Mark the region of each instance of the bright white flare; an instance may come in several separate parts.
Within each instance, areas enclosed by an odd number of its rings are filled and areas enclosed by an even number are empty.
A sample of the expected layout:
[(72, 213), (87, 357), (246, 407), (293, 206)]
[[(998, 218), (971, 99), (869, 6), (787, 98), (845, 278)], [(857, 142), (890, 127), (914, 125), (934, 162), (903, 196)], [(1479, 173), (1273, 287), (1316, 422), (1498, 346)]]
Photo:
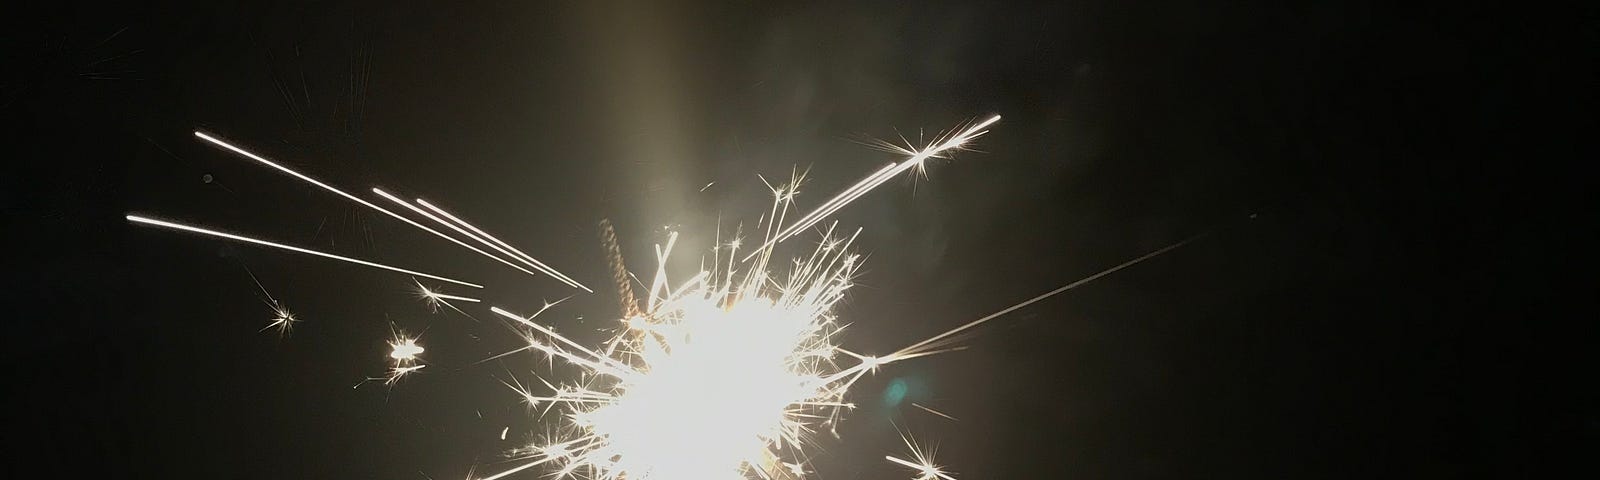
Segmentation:
[[(528, 462), (501, 475), (544, 463), (557, 462), (564, 473), (583, 472), (595, 479), (747, 479), (801, 470), (806, 457), (798, 451), (812, 433), (829, 429), (848, 405), (842, 398), (850, 382), (871, 367), (838, 368), (834, 362), (841, 352), (831, 341), (837, 328), (830, 310), (849, 288), (857, 257), (847, 252), (852, 236), (847, 240), (825, 239), (824, 244), (839, 248), (819, 249), (794, 263), (788, 276), (776, 279), (767, 274), (770, 247), (740, 269), (701, 272), (676, 288), (668, 288), (664, 265), (660, 268), (644, 315), (619, 322), (620, 332), (604, 349), (588, 349), (536, 322), (496, 307), (493, 311), (533, 329), (529, 348), (566, 361), (589, 374), (584, 384), (553, 387), (554, 392), (542, 397), (517, 388), (528, 402), (546, 408), (562, 406), (571, 436), (529, 448)], [(665, 262), (673, 242), (658, 248), (658, 260)]]
[(418, 345), (416, 337), (408, 337), (397, 332), (389, 343), (391, 350), (389, 357), (391, 366), (385, 377), (375, 378), (368, 378), (361, 383), (357, 383), (357, 387), (368, 381), (382, 380), (385, 384), (391, 386), (407, 375), (420, 370), (426, 367), (419, 355), (424, 352), (424, 348)]
[(389, 357), (399, 363), (409, 363), (417, 360), (417, 356), (425, 350), (422, 347), (416, 344), (416, 340), (412, 338), (405, 338), (401, 337), (390, 343), (392, 350)]
[(276, 329), (281, 337), (285, 337), (292, 331), (294, 324), (298, 321), (292, 313), (280, 306), (273, 306), (274, 318), (264, 327), (257, 331), (263, 332), (269, 329)]

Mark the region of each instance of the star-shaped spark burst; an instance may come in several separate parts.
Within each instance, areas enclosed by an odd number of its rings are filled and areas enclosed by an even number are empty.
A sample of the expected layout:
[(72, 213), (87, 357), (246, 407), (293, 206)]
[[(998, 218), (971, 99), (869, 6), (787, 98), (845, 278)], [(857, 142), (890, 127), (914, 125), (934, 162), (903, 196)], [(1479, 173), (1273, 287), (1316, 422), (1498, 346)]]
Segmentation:
[(263, 332), (270, 329), (276, 329), (280, 337), (286, 337), (291, 333), (295, 323), (299, 321), (295, 316), (284, 307), (275, 303), (272, 306), (274, 316), (269, 323), (258, 331)]
[(935, 448), (924, 449), (920, 447), (911, 436), (902, 434), (902, 439), (914, 460), (908, 460), (892, 456), (885, 455), (885, 459), (893, 463), (912, 469), (918, 473), (912, 480), (957, 480), (934, 462)]

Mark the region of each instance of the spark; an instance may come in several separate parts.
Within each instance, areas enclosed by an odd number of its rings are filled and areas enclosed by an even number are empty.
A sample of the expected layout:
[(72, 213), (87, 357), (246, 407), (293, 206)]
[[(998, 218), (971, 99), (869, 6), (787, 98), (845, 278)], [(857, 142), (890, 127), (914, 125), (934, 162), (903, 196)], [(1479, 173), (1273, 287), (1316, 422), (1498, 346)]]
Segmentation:
[(294, 323), (299, 320), (290, 312), (275, 298), (271, 294), (248, 267), (244, 267), (247, 273), (266, 298), (262, 300), (274, 313), (273, 319), (264, 327), (257, 331), (261, 332), (276, 328), (280, 338), (286, 337), (291, 333)]
[(508, 253), (547, 274), (574, 287), (593, 294), (592, 290), (548, 266), (520, 250), (493, 236), (452, 214), (422, 199), (415, 199), (418, 204), (476, 233), (478, 236), (468, 235), (481, 242), (485, 238), (495, 243), (489, 245), (504, 253), (508, 249)]
[(265, 246), (337, 260), (375, 268), (457, 284), (474, 288), (484, 288), (481, 285), (368, 261), (263, 240), (187, 225), (130, 214), (124, 217), (129, 221), (206, 235)]
[(468, 317), (473, 317), (451, 305), (449, 301), (468, 302), (482, 302), (482, 299), (469, 298), (471, 296), (459, 296), (459, 294), (449, 294), (429, 288), (421, 282), (416, 282), (416, 278), (411, 278), (411, 283), (416, 283), (416, 290), (418, 290), (418, 295), (437, 312), (439, 306), (442, 304)]
[(418, 339), (395, 332), (389, 344), (391, 350), (388, 356), (392, 365), (385, 377), (369, 378), (362, 382), (382, 380), (386, 385), (392, 386), (405, 376), (420, 370), (427, 366), (422, 362), (420, 355), (424, 352), (424, 348), (417, 343)]
[[(775, 244), (791, 238), (800, 232), (812, 227), (867, 193), (902, 173), (913, 168), (921, 169), (927, 159), (934, 158), (947, 151), (960, 148), (970, 141), (987, 133), (985, 128), (1001, 120), (999, 114), (986, 119), (942, 140), (937, 140), (931, 145), (919, 151), (903, 150), (911, 156), (896, 164), (890, 164), (841, 192), (772, 237), (769, 242)], [(789, 192), (785, 198), (792, 199), (793, 192)]]
[(257, 331), (261, 332), (276, 328), (280, 337), (287, 336), (292, 330), (294, 324), (299, 321), (294, 315), (281, 306), (274, 306), (274, 318), (264, 327)]
[(955, 480), (953, 477), (944, 472), (937, 466), (930, 463), (918, 462), (914, 462), (886, 455), (885, 459), (898, 464), (909, 467), (919, 472), (914, 480), (933, 480), (937, 478), (947, 480)]
[(952, 416), (947, 414), (914, 402), (910, 404), (915, 407), (923, 410), (930, 413), (953, 421), (960, 421)]
[(1207, 234), (1202, 233), (1140, 256), (1094, 274), (1001, 310), (902, 349), (890, 355), (885, 362), (902, 360), (939, 353), (941, 348), (950, 344), (954, 335), (1024, 307), (1086, 284), (1105, 276), (1138, 264), (1166, 253), (1183, 246), (1194, 240), (1202, 237)]
[[(253, 160), (362, 205), (390, 216), (412, 226), (450, 241), (477, 253), (515, 267), (516, 266), (436, 230), (341, 190), (258, 155), (226, 142), (218, 138), (196, 130), (193, 134), (199, 138), (245, 157)], [(524, 271), (532, 276), (533, 273)]]
[(918, 471), (918, 475), (913, 480), (956, 480), (934, 463), (934, 454), (932, 450), (924, 451), (909, 435), (901, 434), (903, 440), (915, 461), (903, 459), (892, 456), (885, 456), (886, 460)]
[[(426, 365), (412, 365), (410, 366), (396, 366), (391, 368), (387, 377), (381, 378), (386, 385), (392, 385), (396, 383), (403, 377), (426, 367)], [(379, 380), (375, 378), (369, 380)]]
[(435, 301), (446, 300), (450, 300), (477, 303), (482, 301), (479, 299), (435, 292), (423, 287), (422, 290), (422, 295), (427, 298)]
[(435, 291), (427, 291), (426, 296), (431, 299), (440, 299), (440, 301), (452, 301), (473, 302), (480, 302), (480, 299), (470, 298), (466, 298), (466, 296), (458, 296), (458, 294), (438, 293)]
[[(417, 225), (423, 229), (482, 255), (500, 262), (532, 276), (539, 276), (537, 274), (509, 261), (467, 244), (459, 240), (427, 227)], [(371, 191), (384, 198), (404, 206), (425, 217), (450, 227), (455, 228), (454, 226), (440, 219), (429, 213), (409, 204), (379, 188), (375, 187)], [(472, 235), (456, 228), (456, 230), (470, 238)]]
[(416, 340), (411, 338), (401, 338), (391, 343), (392, 350), (390, 354), (390, 358), (401, 364), (409, 363), (417, 361), (417, 356), (425, 350), (422, 347), (416, 344)]

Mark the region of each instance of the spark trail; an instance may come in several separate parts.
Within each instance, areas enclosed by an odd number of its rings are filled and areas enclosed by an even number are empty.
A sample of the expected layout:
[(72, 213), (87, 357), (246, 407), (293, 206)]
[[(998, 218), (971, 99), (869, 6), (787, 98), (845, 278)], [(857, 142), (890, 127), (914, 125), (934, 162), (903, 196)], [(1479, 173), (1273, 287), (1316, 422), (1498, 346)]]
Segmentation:
[[(422, 199), (416, 199), (416, 203), (470, 230), (477, 235), (467, 235), (474, 239), (489, 245), (497, 250), (508, 254), (573, 287), (593, 294), (592, 290), (558, 271), (557, 271), (522, 251), (489, 234), (456, 216)], [(493, 242), (492, 245), (483, 239)]]
[(475, 288), (484, 288), (481, 285), (439, 276), (363, 260), (253, 238), (187, 225), (130, 214), (125, 217), (129, 221), (139, 223), (249, 243), (316, 256), (337, 260), (369, 267), (392, 271), (425, 278), (442, 281)]
[[(987, 133), (986, 128), (1002, 119), (998, 114), (962, 130), (957, 133), (941, 140), (936, 140), (930, 145), (918, 151), (897, 148), (896, 151), (910, 155), (910, 157), (898, 163), (888, 165), (841, 192), (772, 237), (763, 248), (782, 242), (805, 230), (815, 226), (825, 219), (869, 192), (905, 172), (914, 168), (922, 168), (927, 159), (936, 157), (945, 152), (963, 147), (966, 143)], [(747, 260), (764, 250), (760, 249), (744, 259)]]
[[(479, 254), (499, 261), (531, 275), (535, 274), (496, 256), (490, 254), (468, 244), (408, 218), (381, 207), (289, 168), (203, 132), (194, 131), (196, 137), (301, 180), (399, 220), (409, 225), (450, 241)], [(557, 272), (551, 276), (565, 282)]]
[(948, 331), (899, 350), (885, 358), (884, 363), (918, 357), (937, 353), (949, 345), (954, 335), (980, 325), (991, 320), (1059, 294), (1079, 287), (1111, 274), (1133, 266), (1181, 247), (1196, 239), (1203, 237), (1207, 233), (1202, 233), (1140, 256), (1094, 274), (1001, 310)]
[[(447, 239), (474, 252), (493, 259), (513, 268), (533, 276), (539, 275), (498, 256), (493, 255), (430, 228), (418, 225), (425, 230)], [(379, 196), (403, 206), (407, 207), (417, 214), (450, 227), (454, 226), (431, 214), (407, 203), (379, 188), (374, 187), (370, 190)], [(457, 232), (470, 237), (470, 235), (456, 227)], [(411, 221), (402, 217), (407, 223)]]

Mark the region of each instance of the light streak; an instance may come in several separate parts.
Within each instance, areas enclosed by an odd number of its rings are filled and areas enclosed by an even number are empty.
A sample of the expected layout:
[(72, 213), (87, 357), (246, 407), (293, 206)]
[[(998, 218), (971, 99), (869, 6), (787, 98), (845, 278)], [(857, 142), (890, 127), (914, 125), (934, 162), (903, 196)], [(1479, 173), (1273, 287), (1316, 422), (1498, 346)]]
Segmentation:
[(459, 296), (440, 293), (430, 291), (425, 293), (427, 297), (438, 300), (449, 300), (462, 301), (476, 303), (482, 301), (479, 299)]
[(911, 405), (934, 415), (948, 419), (952, 421), (960, 421), (952, 416), (947, 414), (914, 402), (912, 402)]
[(918, 472), (918, 476), (914, 477), (914, 480), (957, 480), (934, 463), (934, 454), (932, 450), (925, 451), (916, 444), (909, 436), (902, 434), (902, 438), (915, 461), (903, 459), (892, 456), (884, 456), (888, 461), (908, 467)]
[(888, 356), (884, 363), (934, 354), (942, 346), (948, 345), (952, 336), (958, 333), (972, 328), (1016, 310), (1086, 284), (1105, 276), (1135, 265), (1169, 252), (1205, 235), (1202, 233), (1140, 256), (1094, 274), (996, 312), (902, 349)]
[[(207, 134), (196, 130), (193, 135), (201, 139), (280, 171), (301, 180), (399, 220), (405, 223), (450, 241), (477, 253), (502, 262), (514, 267), (515, 265), (489, 254), (436, 230), (360, 198), (289, 168)], [(522, 270), (533, 276), (533, 272)]]
[[(867, 193), (902, 173), (913, 168), (922, 168), (925, 161), (949, 150), (960, 148), (970, 141), (986, 133), (984, 129), (1000, 120), (999, 114), (986, 119), (940, 141), (935, 139), (935, 143), (919, 151), (906, 150), (911, 156), (897, 164), (890, 164), (841, 192), (786, 228), (781, 230), (768, 241), (772, 244), (779, 243), (793, 237), (800, 232), (812, 227)], [(746, 260), (757, 254), (753, 252)], [(792, 199), (793, 191), (787, 196)]]
[[(538, 274), (497, 256), (491, 254), (459, 240), (427, 227), (418, 224), (419, 227), (436, 235), (451, 241), (474, 252), (493, 259), (513, 268), (533, 276), (538, 276)], [(409, 208), (416, 213), (440, 223), (454, 227), (446, 222), (393, 196), (380, 188), (375, 187), (370, 190), (383, 198)], [(468, 233), (457, 229), (457, 231), (471, 237)], [(403, 220), (411, 222), (408, 218)]]
[[(416, 199), (417, 203), (454, 222), (469, 229), (479, 236), (468, 235), (475, 239), (523, 261), (545, 273), (571, 286), (593, 294), (592, 290), (558, 271), (546, 265), (522, 251), (493, 236), (452, 214), (422, 199)], [(490, 244), (482, 239), (486, 238), (495, 244)], [(507, 248), (511, 252), (506, 252)]]
[(885, 455), (885, 459), (894, 463), (909, 467), (919, 472), (918, 476), (914, 480), (931, 480), (937, 478), (948, 480), (955, 480), (954, 478), (940, 470), (937, 466), (927, 463), (917, 463), (892, 456)]
[(456, 284), (481, 289), (481, 285), (382, 264), (273, 242), (187, 225), (129, 214), (124, 217), (131, 222), (140, 223), (249, 243), (338, 260), (350, 263), (407, 274)]

